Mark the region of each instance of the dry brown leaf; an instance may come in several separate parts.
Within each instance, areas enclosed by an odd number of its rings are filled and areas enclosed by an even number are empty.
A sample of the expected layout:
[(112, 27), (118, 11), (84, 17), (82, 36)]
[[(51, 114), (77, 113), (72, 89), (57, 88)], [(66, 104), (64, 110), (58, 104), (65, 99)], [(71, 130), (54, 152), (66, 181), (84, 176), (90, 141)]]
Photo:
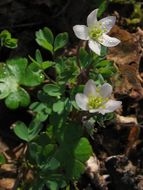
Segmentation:
[(97, 175), (98, 172), (99, 174), (100, 164), (96, 156), (94, 155), (95, 156), (91, 156), (86, 163), (86, 170), (89, 176), (93, 177), (92, 178), (96, 175)]
[(135, 116), (128, 116), (124, 117), (126, 116), (121, 116), (117, 114), (116, 117), (117, 123), (122, 124), (138, 124), (137, 119)]
[(86, 172), (91, 179), (95, 187), (95, 189), (108, 190), (107, 183), (109, 183), (105, 180), (110, 176), (108, 175), (101, 175), (100, 172), (100, 163), (96, 156), (94, 154), (93, 157), (92, 155), (86, 163)]
[(129, 133), (128, 138), (128, 143), (125, 153), (126, 151), (127, 156), (133, 149), (135, 149), (137, 145), (142, 141), (139, 140), (140, 128), (139, 126), (138, 128), (135, 124), (135, 126), (132, 126)]
[(3, 188), (6, 190), (11, 190), (13, 187), (15, 183), (15, 179), (11, 178), (2, 178), (4, 179), (0, 179), (0, 189)]
[(110, 33), (110, 36), (112, 36), (116, 37), (121, 40), (121, 43), (119, 45), (109, 49), (109, 53), (107, 57), (108, 59), (113, 61), (119, 65), (126, 65), (132, 63), (136, 63), (139, 65), (142, 54), (141, 42), (140, 37), (141, 39), (141, 34), (138, 32), (133, 34), (128, 32), (127, 31), (122, 29), (117, 26), (114, 26)]
[(141, 40), (143, 36), (142, 36), (141, 32), (137, 31), (136, 33), (130, 33), (116, 26), (111, 30), (111, 31), (110, 35), (113, 36), (112, 35), (120, 39), (121, 43), (117, 46), (112, 48), (111, 47), (107, 56), (108, 59), (114, 61), (114, 62), (117, 66), (120, 72), (121, 78), (119, 75), (117, 79), (113, 78), (113, 81), (115, 85), (115, 93), (121, 94), (125, 94), (129, 96), (138, 100), (142, 99), (143, 97), (143, 87), (142, 89), (143, 80), (139, 72), (139, 64), (141, 60), (142, 54), (142, 47)]

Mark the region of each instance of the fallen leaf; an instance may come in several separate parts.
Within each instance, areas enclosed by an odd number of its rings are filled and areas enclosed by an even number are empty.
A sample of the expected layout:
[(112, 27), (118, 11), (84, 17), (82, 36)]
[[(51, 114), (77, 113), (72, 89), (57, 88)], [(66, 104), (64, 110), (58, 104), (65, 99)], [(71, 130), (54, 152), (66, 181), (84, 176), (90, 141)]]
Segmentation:
[(3, 188), (6, 190), (11, 190), (13, 187), (15, 183), (15, 179), (11, 178), (2, 178), (4, 179), (0, 179), (0, 189)]

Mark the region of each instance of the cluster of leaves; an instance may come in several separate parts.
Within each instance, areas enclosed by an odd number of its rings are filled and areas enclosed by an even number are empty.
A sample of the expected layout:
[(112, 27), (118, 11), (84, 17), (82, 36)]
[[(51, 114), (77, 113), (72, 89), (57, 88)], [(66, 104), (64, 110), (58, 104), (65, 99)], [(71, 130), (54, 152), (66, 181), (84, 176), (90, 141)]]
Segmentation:
[(133, 11), (131, 11), (130, 16), (129, 18), (126, 18), (126, 21), (128, 25), (133, 25), (131, 26), (136, 25), (140, 25), (143, 21), (143, 10), (142, 3), (141, 1), (131, 0), (126, 1), (122, 0), (110, 0), (110, 2), (114, 4), (114, 3), (118, 3), (123, 5), (127, 4), (128, 5), (132, 5), (133, 9)]
[[(82, 119), (83, 115), (81, 113), (81, 116), (77, 114), (79, 109), (75, 102), (75, 94), (83, 89), (82, 79), (90, 78), (97, 81), (95, 82), (100, 85), (110, 78), (116, 71), (112, 63), (112, 62), (105, 60), (106, 50), (104, 47), (102, 50), (102, 54), (100, 57), (90, 52), (83, 48), (80, 48), (77, 56), (73, 55), (72, 56), (58, 55), (58, 51), (65, 47), (68, 42), (68, 33), (60, 33), (55, 37), (49, 28), (46, 27), (36, 32), (36, 42), (53, 56), (53, 60), (44, 60), (39, 49), (35, 53), (35, 58), (30, 57), (30, 61), (26, 58), (20, 58), (9, 60), (1, 65), (0, 70), (0, 99), (4, 99), (6, 106), (11, 109), (16, 109), (20, 106), (29, 106), (29, 110), (33, 117), (32, 121), (28, 125), (18, 120), (13, 126), (14, 132), (19, 138), (27, 143), (27, 150), (25, 167), (33, 170), (33, 181), (23, 187), (23, 182), (21, 185), (23, 189), (39, 190), (47, 187), (52, 190), (55, 190), (66, 187), (70, 182), (78, 180), (85, 169), (85, 163), (92, 154), (92, 148), (87, 138), (84, 137), (83, 132), (83, 126), (87, 127), (89, 124), (89, 120), (93, 118), (92, 122), (92, 127), (96, 123), (102, 123), (112, 117), (94, 117), (91, 114), (83, 125)], [(34, 102), (30, 95), (37, 92), (37, 97), (34, 96)], [(1, 163), (4, 162), (4, 158), (1, 154), (0, 157)], [(48, 73), (53, 72), (52, 76)]]
[(11, 48), (12, 49), (17, 47), (17, 39), (16, 38), (12, 38), (11, 35), (11, 33), (9, 31), (5, 30), (3, 30), (0, 34), (0, 43), (1, 47), (6, 46), (4, 47)]
[(32, 87), (41, 84), (44, 78), (42, 74), (40, 68), (36, 69), (36, 65), (32, 64), (28, 65), (28, 62), (26, 58), (19, 58), (17, 59), (9, 60), (5, 63), (1, 64), (0, 71), (0, 99), (5, 99), (5, 102), (8, 108), (15, 109), (21, 106), (25, 107), (26, 106), (30, 103), (30, 98), (29, 94), (22, 86)]

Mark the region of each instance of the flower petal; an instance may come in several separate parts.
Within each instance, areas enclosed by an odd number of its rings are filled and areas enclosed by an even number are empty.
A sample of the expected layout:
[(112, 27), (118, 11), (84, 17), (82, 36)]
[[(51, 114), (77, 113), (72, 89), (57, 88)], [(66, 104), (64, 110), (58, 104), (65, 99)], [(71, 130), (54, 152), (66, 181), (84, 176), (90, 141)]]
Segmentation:
[(90, 109), (89, 112), (92, 113), (99, 112), (99, 109)]
[(98, 40), (98, 42), (107, 47), (113, 47), (119, 44), (120, 42), (120, 40), (116, 38), (108, 36), (109, 35), (103, 34)]
[(112, 112), (119, 108), (121, 106), (122, 102), (120, 101), (113, 100), (109, 100), (106, 104), (104, 104), (106, 108), (105, 109), (106, 113)]
[(87, 80), (89, 81), (85, 84), (84, 90), (84, 94), (87, 96), (93, 95), (91, 96), (97, 96), (96, 90), (96, 86), (93, 80), (89, 79), (91, 80)]
[(88, 27), (96, 25), (97, 21), (97, 15), (98, 9), (93, 10), (88, 16), (87, 19), (87, 23)]
[(115, 24), (116, 18), (115, 16), (110, 16), (106, 17), (98, 21), (100, 24), (101, 22), (101, 26), (103, 27), (103, 30), (105, 30), (105, 33), (108, 33)]
[(76, 102), (79, 107), (83, 110), (88, 110), (87, 106), (88, 102), (88, 98), (86, 97), (87, 96), (81, 93), (77, 93), (75, 97)]
[(108, 113), (106, 109), (100, 108), (96, 109), (89, 110), (90, 113), (94, 113), (97, 112), (102, 114), (103, 115), (106, 113)]
[(101, 92), (99, 92), (102, 97), (105, 98), (109, 97), (111, 94), (113, 89), (111, 85), (107, 83), (105, 83), (101, 86), (100, 91)]
[(100, 55), (101, 51), (101, 46), (98, 42), (91, 40), (89, 40), (88, 44), (90, 49), (98, 55)]
[(89, 38), (88, 34), (88, 30), (87, 26), (83, 25), (75, 25), (73, 28), (74, 34), (75, 32), (76, 37), (82, 40), (88, 40)]
[(89, 110), (90, 113), (94, 113), (97, 112), (102, 114), (103, 115), (107, 113), (113, 112), (114, 111), (120, 107), (122, 103), (121, 101), (109, 100), (105, 105), (104, 103), (105, 108), (101, 108), (101, 107), (97, 109), (95, 109)]

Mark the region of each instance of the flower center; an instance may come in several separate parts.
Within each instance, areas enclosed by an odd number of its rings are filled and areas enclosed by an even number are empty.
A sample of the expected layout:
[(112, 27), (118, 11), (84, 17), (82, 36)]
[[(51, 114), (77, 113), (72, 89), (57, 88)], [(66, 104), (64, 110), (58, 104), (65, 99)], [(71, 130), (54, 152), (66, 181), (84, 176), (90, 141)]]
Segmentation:
[(98, 23), (96, 26), (89, 28), (89, 35), (91, 39), (96, 40), (103, 35), (104, 32), (105, 34), (106, 30), (102, 25), (101, 23)]
[(90, 96), (89, 95), (88, 104), (88, 108), (91, 109), (96, 109), (100, 107), (105, 108), (104, 102), (105, 104), (108, 100), (108, 98), (103, 99), (100, 95), (100, 97)]

